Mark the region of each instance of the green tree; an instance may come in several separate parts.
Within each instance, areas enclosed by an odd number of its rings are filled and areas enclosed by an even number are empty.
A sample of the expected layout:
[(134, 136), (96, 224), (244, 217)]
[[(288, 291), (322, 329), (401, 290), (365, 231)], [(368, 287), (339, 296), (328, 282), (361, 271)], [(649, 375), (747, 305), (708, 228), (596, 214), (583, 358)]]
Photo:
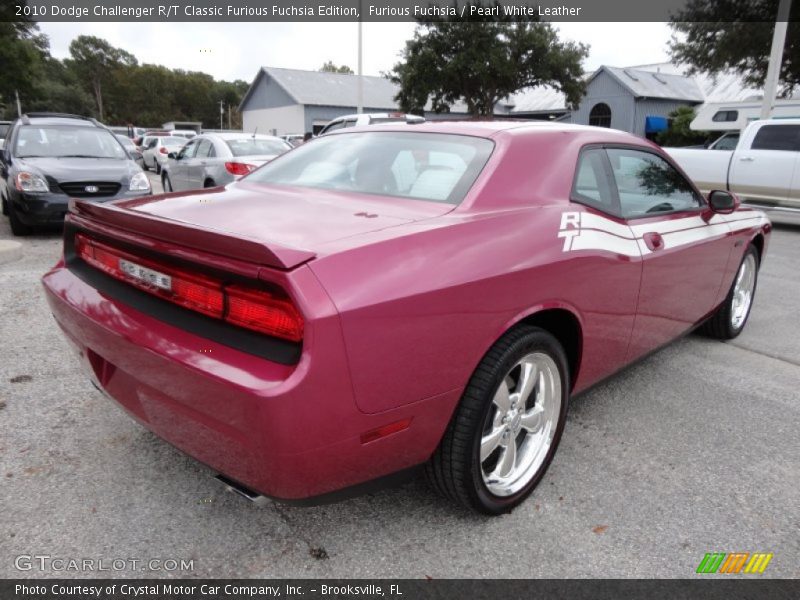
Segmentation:
[(103, 99), (103, 87), (113, 81), (116, 72), (125, 67), (137, 66), (136, 57), (124, 50), (111, 46), (106, 40), (92, 36), (81, 35), (74, 39), (69, 46), (71, 58), (68, 64), (88, 86), (95, 99), (99, 118), (102, 122), (106, 118)]
[(576, 106), (585, 92), (582, 62), (588, 55), (588, 45), (561, 41), (556, 30), (549, 24), (502, 16), (494, 20), (476, 21), (461, 21), (445, 17), (434, 20), (419, 20), (413, 39), (408, 41), (402, 55), (403, 60), (395, 65), (388, 77), (401, 87), (396, 99), (403, 111), (420, 113), (430, 99), (434, 112), (447, 112), (452, 104), (463, 98), (471, 115), (478, 116), (492, 116), (496, 102), (524, 88), (549, 85), (563, 92), (570, 106)]
[(353, 70), (349, 66), (345, 65), (337, 66), (333, 62), (329, 60), (323, 64), (323, 66), (318, 70), (321, 72), (342, 73), (345, 74), (354, 74)]
[(93, 109), (93, 98), (80, 85), (79, 81), (75, 74), (66, 67), (63, 62), (48, 56), (43, 59), (40, 68), (41, 76), (37, 79), (31, 99), (26, 103), (25, 110), (32, 111), (48, 111), (87, 115), (91, 114)]
[(42, 61), (49, 53), (49, 45), (47, 37), (39, 32), (35, 23), (16, 17), (13, 4), (4, 2), (0, 4), (0, 114), (9, 117), (16, 114), (16, 93), (18, 93), (24, 108), (35, 95), (36, 82), (42, 76)]
[[(728, 70), (732, 70), (740, 74), (748, 84), (757, 87), (763, 85), (766, 75), (776, 14), (779, 0), (691, 0), (684, 9), (674, 14), (671, 25), (675, 33), (669, 45), (672, 61), (688, 65), (692, 73), (701, 72), (713, 74)], [(792, 6), (780, 75), (782, 85), (781, 94), (786, 95), (800, 83), (800, 2), (795, 1)]]
[(659, 133), (656, 138), (656, 142), (663, 146), (676, 147), (701, 144), (705, 143), (712, 135), (706, 131), (695, 131), (690, 128), (690, 124), (695, 117), (695, 112), (694, 108), (687, 106), (682, 106), (673, 111), (669, 114), (670, 120), (670, 125), (668, 129)]

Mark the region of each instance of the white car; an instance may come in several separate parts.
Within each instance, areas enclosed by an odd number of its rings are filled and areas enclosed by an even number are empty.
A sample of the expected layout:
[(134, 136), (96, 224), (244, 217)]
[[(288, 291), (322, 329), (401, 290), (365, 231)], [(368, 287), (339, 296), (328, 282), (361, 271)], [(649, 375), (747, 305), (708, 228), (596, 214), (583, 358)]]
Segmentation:
[(391, 122), (421, 123), (425, 122), (425, 118), (417, 115), (413, 115), (397, 112), (391, 113), (366, 113), (346, 115), (337, 118), (325, 125), (318, 135), (324, 135), (332, 131), (343, 128)]
[(153, 167), (156, 174), (160, 174), (162, 168), (167, 162), (169, 152), (178, 152), (187, 142), (187, 138), (176, 136), (154, 136), (152, 137), (146, 137), (142, 147), (142, 168), (146, 171)]

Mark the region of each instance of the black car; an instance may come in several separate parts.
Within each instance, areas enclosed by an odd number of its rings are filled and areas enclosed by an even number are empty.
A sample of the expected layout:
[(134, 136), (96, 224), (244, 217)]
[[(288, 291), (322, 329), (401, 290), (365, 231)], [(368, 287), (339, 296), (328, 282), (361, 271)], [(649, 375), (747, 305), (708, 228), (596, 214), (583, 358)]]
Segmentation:
[(13, 235), (26, 235), (32, 232), (33, 225), (61, 224), (68, 207), (69, 198), (90, 198), (102, 202), (151, 194), (151, 188), (147, 176), (128, 154), (114, 134), (94, 119), (71, 115), (51, 113), (29, 113), (14, 121), (0, 153), (0, 197), (3, 213), (8, 215)]

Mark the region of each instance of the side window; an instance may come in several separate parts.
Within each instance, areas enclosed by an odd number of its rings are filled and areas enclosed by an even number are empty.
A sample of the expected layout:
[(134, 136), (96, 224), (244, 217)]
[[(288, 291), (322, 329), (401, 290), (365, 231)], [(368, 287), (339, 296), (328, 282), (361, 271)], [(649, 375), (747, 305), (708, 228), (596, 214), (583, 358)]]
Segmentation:
[(201, 158), (205, 158), (209, 156), (209, 152), (213, 149), (212, 143), (207, 139), (201, 139), (197, 145), (196, 157)]
[(638, 150), (608, 148), (607, 152), (618, 191), (622, 217), (631, 218), (669, 212), (694, 209), (704, 206), (702, 202), (686, 179), (666, 161), (657, 155)]
[(177, 157), (178, 160), (183, 159), (190, 158), (194, 157), (197, 149), (197, 144), (195, 140), (192, 140), (183, 147), (180, 151)]
[(344, 122), (344, 127), (347, 128), (352, 127), (356, 125), (356, 120), (354, 119), (349, 119)]
[(714, 150), (735, 150), (739, 140), (739, 134), (727, 134), (720, 137), (715, 143), (713, 147)]
[(152, 138), (149, 142), (147, 146), (147, 149), (151, 149), (155, 147), (158, 141), (158, 138)]
[(800, 125), (765, 125), (760, 128), (755, 137), (752, 144), (752, 149), (791, 151), (800, 151)]
[(606, 164), (605, 149), (595, 148), (582, 151), (578, 161), (572, 192), (572, 200), (595, 207), (605, 212), (614, 214), (618, 212), (608, 174)]

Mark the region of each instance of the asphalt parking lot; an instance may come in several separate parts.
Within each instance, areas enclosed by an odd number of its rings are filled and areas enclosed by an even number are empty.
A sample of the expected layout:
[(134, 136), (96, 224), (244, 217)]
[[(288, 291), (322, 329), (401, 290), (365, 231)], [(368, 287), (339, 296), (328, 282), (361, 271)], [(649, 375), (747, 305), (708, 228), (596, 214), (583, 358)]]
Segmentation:
[[(800, 227), (781, 226), (773, 234), (750, 321), (741, 337), (728, 344), (690, 335), (572, 401), (563, 441), (550, 471), (530, 499), (513, 513), (492, 520), (461, 512), (431, 492), (423, 481), (323, 507), (255, 506), (224, 491), (209, 470), (147, 432), (97, 392), (79, 370), (48, 311), (38, 279), (60, 256), (59, 234), (39, 234), (23, 240), (23, 257), (0, 266), (0, 511), (0, 577), (79, 576), (87, 575), (230, 577), (644, 577), (692, 577), (705, 552), (770, 552), (775, 555), (763, 576), (800, 578), (800, 317)], [(69, 559), (193, 559), (193, 570), (143, 572), (127, 568), (118, 573), (83, 573), (16, 569), (14, 560), (22, 554)], [(11, 239), (7, 218), (1, 217), (0, 239)]]

